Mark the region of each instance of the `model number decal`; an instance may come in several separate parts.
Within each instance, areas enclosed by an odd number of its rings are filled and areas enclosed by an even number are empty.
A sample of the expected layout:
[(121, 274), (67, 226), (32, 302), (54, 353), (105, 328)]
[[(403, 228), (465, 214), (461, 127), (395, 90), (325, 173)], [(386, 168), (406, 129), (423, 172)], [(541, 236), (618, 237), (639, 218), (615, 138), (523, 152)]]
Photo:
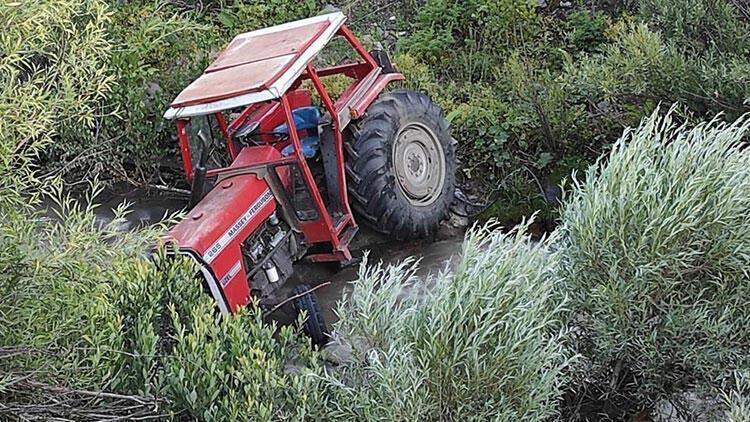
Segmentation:
[(228, 274), (224, 275), (220, 281), (220, 284), (222, 288), (226, 287), (227, 284), (239, 273), (241, 266), (241, 265), (240, 261), (237, 261), (227, 273)]
[(273, 196), (269, 188), (251, 205), (251, 206), (244, 214), (239, 217), (226, 233), (223, 234), (205, 253), (203, 257), (204, 261), (209, 265), (231, 241), (262, 208), (269, 203)]

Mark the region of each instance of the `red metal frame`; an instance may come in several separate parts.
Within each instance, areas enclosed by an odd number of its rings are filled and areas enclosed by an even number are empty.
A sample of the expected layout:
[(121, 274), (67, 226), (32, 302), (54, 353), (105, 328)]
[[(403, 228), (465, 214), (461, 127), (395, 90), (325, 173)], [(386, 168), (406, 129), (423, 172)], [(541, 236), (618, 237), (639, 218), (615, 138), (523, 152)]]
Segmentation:
[[(307, 73), (320, 96), (323, 103), (328, 112), (331, 116), (334, 127), (334, 135), (336, 143), (336, 148), (339, 188), (339, 196), (344, 207), (345, 215), (350, 217), (352, 214), (349, 205), (346, 183), (343, 145), (344, 141), (337, 110), (333, 101), (330, 97), (312, 64), (307, 64)], [(340, 233), (346, 225), (345, 223), (334, 228), (336, 234)]]
[(190, 147), (186, 129), (189, 120), (185, 119), (177, 119), (176, 125), (183, 165), (187, 181), (192, 183), (193, 169)]
[[(270, 132), (279, 124), (285, 122), (289, 128), (288, 141), (281, 143), (272, 135), (260, 135), (260, 141), (279, 150), (290, 143), (295, 146), (291, 156), (263, 159), (246, 166), (234, 164), (228, 167), (208, 170), (207, 177), (227, 177), (256, 171), (263, 166), (271, 171), (280, 166), (297, 165), (318, 213), (319, 219), (308, 221), (300, 221), (298, 227), (309, 244), (324, 243), (330, 244), (331, 252), (313, 255), (308, 258), (313, 261), (339, 261), (352, 259), (348, 247), (349, 238), (343, 232), (357, 228), (349, 204), (346, 184), (343, 130), (350, 119), (342, 123), (339, 118), (341, 108), (348, 104), (348, 111), (353, 119), (361, 116), (389, 82), (404, 79), (399, 73), (382, 74), (378, 64), (346, 26), (341, 26), (335, 34), (346, 39), (362, 61), (335, 66), (318, 70), (309, 61), (305, 70), (289, 91), (276, 100), (246, 106), (241, 113), (228, 124), (222, 111), (214, 114), (221, 132), (227, 143), (227, 151), (234, 162), (244, 148), (232, 135), (247, 122), (259, 122), (261, 133)], [(311, 104), (310, 91), (300, 88), (302, 80), (309, 80), (319, 96), (324, 108), (330, 116), (333, 130), (339, 196), (342, 215), (334, 221), (328, 210), (303, 153), (300, 138), (294, 122), (292, 111), (298, 107)], [(177, 119), (176, 124), (187, 181), (192, 180), (193, 167), (187, 130), (188, 119)], [(340, 74), (353, 78), (353, 83), (337, 101), (332, 100), (321, 78)]]

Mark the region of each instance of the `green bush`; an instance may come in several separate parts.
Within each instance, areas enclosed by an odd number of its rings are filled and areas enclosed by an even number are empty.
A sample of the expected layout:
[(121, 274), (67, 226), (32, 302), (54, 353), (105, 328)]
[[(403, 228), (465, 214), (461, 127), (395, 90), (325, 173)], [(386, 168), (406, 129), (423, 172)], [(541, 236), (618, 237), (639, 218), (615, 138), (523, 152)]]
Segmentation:
[(28, 203), (17, 196), (16, 192), (29, 192), (32, 188), (32, 165), (40, 164), (35, 160), (58, 141), (74, 132), (89, 139), (93, 136), (95, 122), (103, 113), (101, 106), (113, 88), (114, 79), (107, 64), (113, 47), (106, 33), (112, 18), (104, 2), (96, 0), (69, 0), (65, 1), (5, 2), (0, 8), (0, 18), (5, 28), (0, 33), (0, 136), (0, 206), (12, 202), (17, 206)]
[(608, 42), (606, 31), (610, 24), (606, 15), (600, 12), (591, 13), (584, 11), (575, 11), (566, 20), (565, 24), (568, 41), (571, 45), (573, 51), (593, 52), (597, 52), (602, 44), (604, 44)]
[(402, 41), (402, 48), (433, 65), (437, 65), (442, 75), (455, 79), (468, 81), (487, 80), (499, 58), (498, 54), (520, 45), (538, 30), (538, 20), (534, 2), (525, 0), (501, 0), (497, 1), (475, 0), (467, 1), (445, 0), (428, 0), (424, 6), (420, 8), (417, 16), (416, 29), (411, 35)]
[(165, 362), (165, 392), (175, 410), (183, 410), (198, 420), (266, 421), (277, 420), (307, 420), (323, 399), (317, 380), (313, 375), (317, 369), (317, 356), (310, 348), (309, 343), (299, 330), (289, 326), (278, 329), (276, 325), (265, 322), (261, 309), (253, 306), (244, 309), (231, 317), (221, 320), (215, 315), (215, 305), (210, 297), (194, 287), (201, 295), (200, 300), (189, 302), (184, 315), (180, 315), (174, 304), (170, 310), (174, 345)]
[(727, 408), (725, 415), (727, 421), (732, 422), (746, 422), (750, 421), (750, 384), (747, 378), (747, 374), (739, 373), (735, 375), (735, 384), (730, 391), (722, 394), (723, 403)]
[(584, 181), (577, 182), (562, 217), (562, 267), (575, 316), (573, 323), (581, 327), (579, 350), (588, 360), (588, 377), (602, 397), (642, 409), (650, 409), (661, 399), (680, 399), (674, 395), (697, 385), (718, 387), (729, 369), (747, 367), (750, 354), (750, 275), (750, 157), (744, 139), (750, 127), (747, 117), (728, 125), (716, 119), (691, 128), (674, 123), (672, 112), (661, 118), (656, 112), (635, 130), (624, 133), (607, 159), (587, 170)]
[(716, 49), (723, 52), (740, 55), (746, 55), (750, 50), (750, 23), (742, 13), (742, 5), (730, 0), (638, 0), (639, 13), (644, 22), (648, 22), (673, 43), (693, 53)]
[(583, 58), (580, 63), (571, 63), (567, 68), (579, 90), (604, 118), (619, 121), (617, 126), (634, 124), (643, 113), (643, 109), (650, 111), (660, 102), (670, 103), (681, 102), (691, 111), (702, 117), (724, 111), (735, 118), (749, 109), (745, 103), (750, 96), (747, 85), (747, 75), (744, 71), (750, 64), (747, 60), (714, 50), (703, 54), (689, 53), (665, 40), (664, 36), (642, 24), (634, 25), (623, 24), (613, 31), (614, 42), (605, 48), (603, 55), (596, 55)]
[(124, 209), (109, 223), (100, 227), (91, 206), (85, 207), (69, 198), (51, 204), (59, 213), (52, 221), (41, 213), (10, 212), (0, 209), (5, 218), (0, 225), (0, 294), (4, 299), (0, 304), (0, 418), (58, 418), (89, 420), (110, 417), (132, 418), (183, 415), (199, 420), (259, 420), (304, 419), (320, 398), (314, 378), (306, 374), (317, 371), (317, 357), (294, 327), (279, 328), (264, 321), (259, 309), (252, 306), (232, 317), (222, 318), (216, 313), (212, 298), (204, 293), (192, 262), (157, 254), (152, 262), (143, 257), (148, 243), (156, 239), (161, 227), (130, 233), (119, 232)]
[(412, 261), (389, 267), (362, 265), (359, 279), (352, 294), (337, 308), (341, 320), (335, 329), (354, 346), (352, 360), (341, 372), (326, 377), (329, 415), (348, 420), (433, 420), (442, 419), (487, 420), (543, 420), (554, 413), (561, 380), (560, 373), (567, 363), (565, 350), (561, 342), (560, 304), (553, 299), (553, 290), (558, 280), (555, 273), (556, 256), (543, 245), (531, 243), (523, 233), (525, 226), (506, 236), (488, 227), (475, 229), (467, 235), (461, 261), (453, 274), (441, 273), (426, 282), (419, 282), (415, 275), (417, 265)]
[[(120, 233), (117, 229), (123, 221), (122, 209), (111, 222), (99, 228), (91, 206), (85, 207), (68, 197), (48, 204), (58, 211), (49, 217), (39, 211), (12, 212), (6, 208), (0, 209), (4, 218), (0, 227), (3, 235), (0, 244), (0, 292), (5, 299), (0, 307), (0, 349), (10, 352), (0, 360), (0, 372), (8, 376), (0, 387), (8, 401), (39, 403), (45, 399), (45, 389), (28, 383), (39, 383), (52, 391), (56, 388), (93, 390), (107, 389), (114, 376), (128, 377), (120, 372), (120, 362), (127, 360), (125, 347), (132, 333), (123, 319), (127, 317), (117, 304), (129, 284), (142, 277), (145, 265), (132, 262), (146, 250), (145, 238), (153, 235), (155, 231), (138, 234)], [(155, 311), (135, 305), (131, 310), (133, 317)]]

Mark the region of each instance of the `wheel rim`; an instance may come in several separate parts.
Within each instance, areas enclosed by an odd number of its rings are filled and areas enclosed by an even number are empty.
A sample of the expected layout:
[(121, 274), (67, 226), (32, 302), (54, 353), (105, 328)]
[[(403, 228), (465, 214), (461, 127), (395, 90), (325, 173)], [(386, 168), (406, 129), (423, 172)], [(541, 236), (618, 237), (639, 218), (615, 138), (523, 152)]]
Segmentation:
[(393, 161), (399, 187), (403, 194), (415, 206), (427, 206), (435, 202), (441, 194), (444, 183), (446, 162), (442, 146), (431, 129), (420, 123), (410, 123), (400, 130), (393, 145)]

